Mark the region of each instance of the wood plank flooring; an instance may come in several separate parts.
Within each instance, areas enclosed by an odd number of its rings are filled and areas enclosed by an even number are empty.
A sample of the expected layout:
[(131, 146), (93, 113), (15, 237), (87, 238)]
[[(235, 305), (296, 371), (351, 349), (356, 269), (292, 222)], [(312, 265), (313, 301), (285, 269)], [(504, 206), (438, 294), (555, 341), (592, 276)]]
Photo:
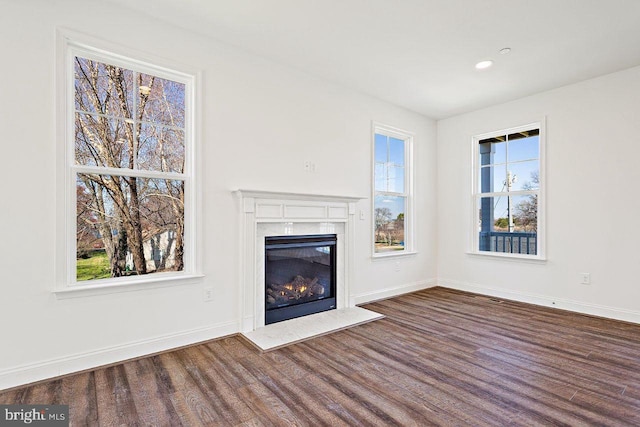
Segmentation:
[(471, 425), (475, 426), (590, 425), (640, 425), (640, 326), (439, 288), (435, 288), (365, 305), (387, 318), (262, 354), (239, 336), (235, 336), (1, 393), (0, 403), (70, 404), (71, 425), (130, 426), (264, 426), (297, 425), (304, 426)]

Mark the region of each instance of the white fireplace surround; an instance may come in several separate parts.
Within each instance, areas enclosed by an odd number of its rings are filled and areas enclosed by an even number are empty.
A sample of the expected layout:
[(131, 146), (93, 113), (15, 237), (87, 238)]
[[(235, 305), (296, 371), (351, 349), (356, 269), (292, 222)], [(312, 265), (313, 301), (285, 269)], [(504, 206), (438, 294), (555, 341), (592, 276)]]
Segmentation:
[(354, 301), (350, 298), (349, 285), (351, 281), (351, 263), (353, 259), (355, 205), (362, 197), (339, 196), (246, 190), (238, 190), (234, 192), (241, 203), (241, 249), (242, 255), (241, 270), (241, 294), (242, 332), (251, 332), (265, 326), (264, 249), (265, 236), (320, 234), (337, 234), (337, 259), (336, 308), (341, 309), (355, 306)]

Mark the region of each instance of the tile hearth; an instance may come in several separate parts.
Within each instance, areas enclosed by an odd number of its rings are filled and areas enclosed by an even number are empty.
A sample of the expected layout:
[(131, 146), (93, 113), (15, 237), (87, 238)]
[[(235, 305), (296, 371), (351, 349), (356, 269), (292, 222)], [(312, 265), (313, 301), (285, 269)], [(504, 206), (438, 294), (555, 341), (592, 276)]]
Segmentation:
[(241, 334), (259, 349), (263, 351), (270, 351), (288, 345), (337, 331), (383, 318), (384, 315), (359, 307), (351, 307), (327, 311), (272, 324)]

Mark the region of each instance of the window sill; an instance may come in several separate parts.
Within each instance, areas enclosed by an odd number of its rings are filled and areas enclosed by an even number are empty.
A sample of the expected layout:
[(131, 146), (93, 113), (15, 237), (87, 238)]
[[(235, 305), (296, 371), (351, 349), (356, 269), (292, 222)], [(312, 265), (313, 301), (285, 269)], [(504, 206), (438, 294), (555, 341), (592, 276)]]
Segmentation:
[(392, 252), (381, 254), (373, 254), (372, 257), (373, 260), (378, 260), (392, 258), (396, 258), (416, 255), (418, 253), (415, 251), (400, 251), (396, 252)]
[(153, 289), (190, 284), (193, 284), (205, 276), (201, 274), (191, 274), (189, 275), (168, 275), (164, 277), (146, 277), (142, 279), (138, 278), (114, 282), (110, 281), (100, 283), (90, 284), (75, 285), (57, 289), (53, 291), (58, 299), (66, 299), (82, 297), (87, 297), (134, 291)]
[(482, 258), (487, 259), (498, 259), (515, 262), (521, 262), (537, 264), (543, 264), (547, 262), (547, 258), (542, 256), (537, 256), (514, 254), (503, 253), (495, 252), (466, 252), (466, 254), (472, 257)]

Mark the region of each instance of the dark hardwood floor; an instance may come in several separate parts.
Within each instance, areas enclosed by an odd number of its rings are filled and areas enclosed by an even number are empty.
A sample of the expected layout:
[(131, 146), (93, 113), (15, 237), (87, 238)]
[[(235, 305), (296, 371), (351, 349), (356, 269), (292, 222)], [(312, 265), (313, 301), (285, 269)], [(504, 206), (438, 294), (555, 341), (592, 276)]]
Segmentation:
[(465, 293), (442, 288), (435, 288), (370, 304), (364, 307), (385, 314), (387, 318), (262, 354), (238, 335), (2, 393), (0, 403), (70, 404), (71, 425), (109, 426), (290, 425), (316, 426), (457, 425), (572, 425), (640, 425), (640, 326)]

